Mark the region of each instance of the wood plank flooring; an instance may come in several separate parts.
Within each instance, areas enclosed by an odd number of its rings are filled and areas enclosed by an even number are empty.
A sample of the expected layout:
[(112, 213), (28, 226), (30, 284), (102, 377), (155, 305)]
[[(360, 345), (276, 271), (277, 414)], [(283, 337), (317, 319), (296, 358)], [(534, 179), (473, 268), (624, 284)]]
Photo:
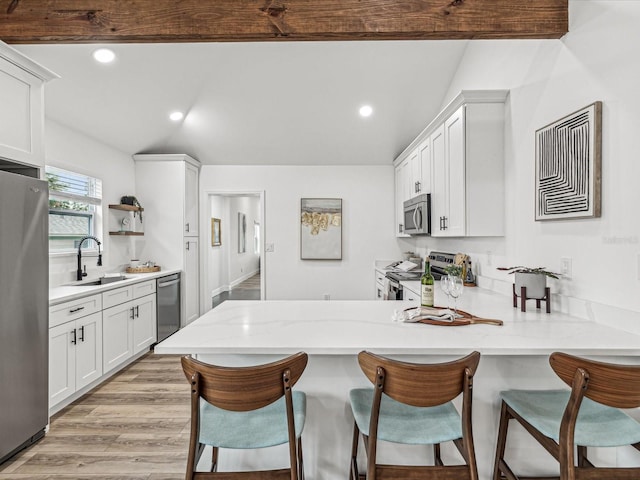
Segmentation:
[(45, 438), (0, 466), (0, 480), (20, 479), (43, 480), (184, 480), (189, 433), (189, 385), (182, 371), (179, 356), (159, 355), (149, 353), (51, 418), (49, 431)]

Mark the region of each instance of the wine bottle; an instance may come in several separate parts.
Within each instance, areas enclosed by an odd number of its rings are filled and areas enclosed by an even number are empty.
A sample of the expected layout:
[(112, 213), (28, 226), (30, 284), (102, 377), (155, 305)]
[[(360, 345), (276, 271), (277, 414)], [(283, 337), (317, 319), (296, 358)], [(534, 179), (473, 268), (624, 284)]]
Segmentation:
[(421, 278), (421, 306), (430, 307), (434, 307), (434, 278), (430, 270), (430, 262), (428, 256), (425, 260), (425, 271)]

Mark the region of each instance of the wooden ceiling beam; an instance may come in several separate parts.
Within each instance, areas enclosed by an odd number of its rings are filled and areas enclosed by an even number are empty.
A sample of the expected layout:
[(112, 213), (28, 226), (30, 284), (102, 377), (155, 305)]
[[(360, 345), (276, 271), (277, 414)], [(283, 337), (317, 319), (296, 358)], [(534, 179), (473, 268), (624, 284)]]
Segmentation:
[(106, 42), (129, 43), (155, 42), (160, 43), (226, 41), (290, 41), (368, 40), (561, 38), (568, 30), (568, 0), (249, 0), (0, 0), (0, 39), (7, 43), (99, 43)]

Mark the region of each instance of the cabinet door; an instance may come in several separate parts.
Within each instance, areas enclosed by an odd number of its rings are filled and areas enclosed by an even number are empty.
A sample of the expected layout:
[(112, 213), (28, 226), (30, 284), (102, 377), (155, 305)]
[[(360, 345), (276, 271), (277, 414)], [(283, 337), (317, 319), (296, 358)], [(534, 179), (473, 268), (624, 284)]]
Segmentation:
[(75, 325), (75, 321), (72, 321), (49, 329), (49, 409), (75, 392), (76, 388), (76, 379), (75, 372), (76, 368), (75, 351), (73, 341), (77, 341), (74, 337)]
[(138, 299), (134, 302), (135, 314), (132, 322), (133, 326), (133, 354), (141, 352), (157, 341), (156, 324), (156, 295), (152, 294)]
[(445, 147), (444, 124), (434, 131), (430, 138), (432, 162), (432, 187), (431, 198), (432, 220), (432, 236), (444, 236), (444, 219), (448, 214), (448, 189), (448, 172), (445, 154)]
[(409, 194), (407, 199), (411, 198), (422, 193), (422, 169), (420, 156), (420, 152), (417, 147), (409, 156), (410, 172), (409, 187)]
[(189, 324), (194, 320), (199, 317), (199, 261), (198, 238), (185, 238), (185, 258), (184, 263), (185, 267), (183, 281), (184, 297), (184, 312), (185, 324)]
[(185, 199), (184, 206), (185, 210), (184, 215), (185, 222), (184, 227), (184, 236), (198, 236), (198, 168), (188, 163), (185, 163)]
[(395, 177), (396, 187), (395, 191), (396, 197), (396, 237), (408, 237), (408, 235), (404, 233), (404, 210), (403, 205), (404, 201), (408, 199), (410, 194), (407, 190), (410, 185), (410, 164), (408, 159), (404, 159), (395, 169)]
[(464, 116), (464, 106), (462, 106), (450, 117), (445, 122), (444, 131), (445, 135), (446, 163), (448, 166), (448, 213), (445, 220), (445, 229), (444, 231), (446, 236), (465, 236), (466, 203), (465, 192), (466, 192), (465, 169), (465, 139)]
[(76, 366), (76, 389), (80, 389), (97, 379), (101, 377), (103, 369), (102, 356), (102, 313), (96, 313), (76, 321), (76, 342), (75, 346)]
[(0, 112), (0, 157), (10, 158), (17, 161), (39, 167), (44, 167), (43, 138), (42, 126), (43, 121), (42, 81), (15, 65), (3, 59), (0, 59)]
[(130, 323), (134, 314), (133, 302), (129, 302), (103, 310), (103, 372), (106, 373), (125, 361), (133, 355), (130, 327)]
[(420, 184), (420, 194), (431, 193), (432, 183), (431, 177), (432, 173), (431, 144), (430, 137), (419, 145), (418, 149), (421, 168), (420, 169), (421, 176), (419, 180)]

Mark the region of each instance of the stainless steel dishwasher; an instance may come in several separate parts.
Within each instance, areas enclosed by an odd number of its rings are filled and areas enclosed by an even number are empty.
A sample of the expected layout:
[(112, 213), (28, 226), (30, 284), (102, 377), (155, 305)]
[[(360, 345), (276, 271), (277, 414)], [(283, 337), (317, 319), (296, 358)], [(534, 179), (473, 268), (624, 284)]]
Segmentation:
[(165, 276), (157, 279), (157, 341), (159, 342), (163, 340), (179, 329), (181, 324), (180, 285), (180, 273)]

